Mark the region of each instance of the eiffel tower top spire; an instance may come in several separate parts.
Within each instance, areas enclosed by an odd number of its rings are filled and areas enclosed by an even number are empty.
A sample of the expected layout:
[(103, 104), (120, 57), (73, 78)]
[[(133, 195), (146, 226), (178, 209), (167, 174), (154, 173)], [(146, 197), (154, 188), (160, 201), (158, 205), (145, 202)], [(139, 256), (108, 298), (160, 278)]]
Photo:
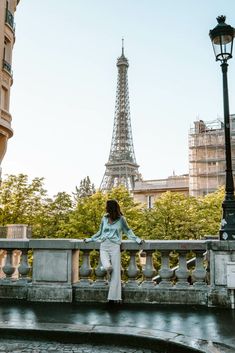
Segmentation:
[(132, 190), (134, 187), (135, 180), (139, 178), (138, 166), (136, 162), (133, 144), (131, 124), (130, 113), (127, 70), (129, 66), (128, 60), (124, 54), (124, 41), (122, 38), (122, 55), (117, 60), (118, 75), (116, 97), (115, 113), (113, 131), (111, 146), (108, 162), (106, 164), (106, 170), (100, 188), (105, 191), (109, 190), (118, 185), (124, 185), (128, 190)]
[(124, 40), (122, 37), (122, 54), (117, 60), (117, 67), (121, 65), (125, 65), (128, 69), (129, 65), (128, 60), (125, 56), (124, 53)]

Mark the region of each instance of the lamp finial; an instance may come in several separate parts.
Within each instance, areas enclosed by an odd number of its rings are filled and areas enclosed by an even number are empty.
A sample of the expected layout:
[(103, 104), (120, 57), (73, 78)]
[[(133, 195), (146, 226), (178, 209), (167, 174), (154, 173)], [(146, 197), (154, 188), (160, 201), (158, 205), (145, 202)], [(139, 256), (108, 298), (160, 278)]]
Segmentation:
[(222, 15), (220, 16), (219, 16), (216, 18), (218, 23), (220, 24), (225, 23), (226, 17), (227, 16)]

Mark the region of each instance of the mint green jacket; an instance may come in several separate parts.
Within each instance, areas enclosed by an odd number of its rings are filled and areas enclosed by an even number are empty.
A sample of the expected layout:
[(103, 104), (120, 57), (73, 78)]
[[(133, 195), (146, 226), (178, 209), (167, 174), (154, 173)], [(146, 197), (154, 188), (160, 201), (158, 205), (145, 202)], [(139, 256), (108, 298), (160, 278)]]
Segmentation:
[(134, 234), (134, 233), (129, 227), (127, 223), (125, 218), (122, 216), (111, 224), (110, 225), (109, 220), (107, 216), (103, 216), (98, 232), (91, 237), (92, 238), (88, 238), (84, 241), (88, 242), (97, 241), (102, 242), (108, 239), (114, 243), (119, 244), (121, 244), (122, 238), (122, 233), (126, 234), (129, 239), (135, 241), (139, 244), (141, 243), (141, 239)]

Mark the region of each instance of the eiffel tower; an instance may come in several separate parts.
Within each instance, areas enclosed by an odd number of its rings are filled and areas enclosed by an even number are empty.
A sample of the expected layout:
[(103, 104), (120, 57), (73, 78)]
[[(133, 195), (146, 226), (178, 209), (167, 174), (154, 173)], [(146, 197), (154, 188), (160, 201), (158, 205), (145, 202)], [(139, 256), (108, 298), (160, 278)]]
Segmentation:
[(136, 162), (133, 143), (131, 126), (130, 111), (128, 84), (128, 79), (127, 72), (129, 65), (128, 61), (124, 54), (124, 40), (122, 40), (122, 54), (117, 61), (118, 75), (116, 96), (115, 113), (113, 131), (110, 152), (108, 162), (105, 164), (106, 168), (101, 184), (100, 189), (104, 191), (110, 190), (114, 187), (121, 185), (123, 185), (130, 191), (134, 189), (134, 185), (136, 180), (140, 179), (140, 175), (138, 171), (139, 166)]

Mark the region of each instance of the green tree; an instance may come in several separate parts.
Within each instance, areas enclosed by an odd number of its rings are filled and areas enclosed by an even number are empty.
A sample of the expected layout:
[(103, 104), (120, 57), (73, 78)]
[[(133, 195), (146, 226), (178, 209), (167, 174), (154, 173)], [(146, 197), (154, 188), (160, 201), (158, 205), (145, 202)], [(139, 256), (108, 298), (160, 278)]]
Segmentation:
[(60, 192), (52, 198), (54, 199), (48, 198), (46, 199), (43, 206), (43, 211), (38, 219), (37, 223), (33, 225), (33, 237), (53, 237), (57, 236), (57, 233), (60, 228), (61, 224), (68, 222), (70, 215), (72, 211), (72, 199), (70, 195), (65, 192)]
[(43, 178), (34, 178), (30, 183), (27, 175), (21, 174), (17, 175), (8, 175), (6, 179), (2, 182), (0, 190), (0, 222), (2, 225), (11, 224), (15, 224), (20, 223), (25, 224), (32, 225), (37, 222), (38, 218), (42, 212), (43, 209), (44, 199), (46, 195), (46, 191), (43, 186)]
[(183, 195), (179, 193), (166, 192), (159, 198), (155, 201), (153, 209), (149, 210), (145, 209), (144, 214), (144, 231), (146, 238), (153, 239), (164, 239), (168, 240), (173, 239), (196, 239), (198, 234), (197, 221), (197, 202), (196, 198)]
[(92, 195), (78, 199), (77, 205), (75, 209), (71, 212), (69, 216), (68, 221), (64, 221), (60, 222), (60, 227), (57, 233), (57, 237), (82, 238), (89, 237), (97, 232), (103, 215), (105, 211), (106, 196), (102, 192), (98, 191)]
[(132, 196), (126, 188), (122, 186), (114, 188), (106, 194), (99, 191), (95, 192), (88, 176), (82, 181), (76, 193), (76, 205), (72, 201), (72, 197), (64, 192), (60, 192), (52, 198), (48, 198), (47, 192), (44, 188), (44, 178), (35, 178), (30, 182), (27, 175), (20, 174), (18, 175), (9, 175), (2, 183), (0, 190), (0, 225), (23, 223), (32, 226), (33, 237), (59, 237), (80, 238), (89, 237), (98, 231), (101, 219), (105, 212), (105, 206), (107, 199), (115, 199), (119, 202), (122, 211), (130, 226), (137, 235), (144, 239), (199, 239), (207, 235), (217, 235), (219, 230), (222, 212), (222, 202), (224, 198), (224, 187), (203, 197), (196, 198), (175, 193), (169, 192), (164, 193), (154, 204), (153, 209), (149, 210), (134, 201)]
[(68, 221), (60, 223), (60, 228), (57, 233), (57, 236), (61, 237), (78, 238), (82, 238), (89, 237), (98, 231), (102, 216), (106, 213), (105, 207), (107, 199), (116, 199), (120, 203), (121, 209), (127, 219), (130, 226), (136, 234), (141, 236), (141, 219), (142, 213), (140, 205), (134, 202), (132, 197), (124, 187), (120, 186), (120, 187), (115, 188), (106, 194), (99, 191), (89, 196), (79, 198), (75, 209), (70, 213)]
[(88, 175), (87, 177), (80, 181), (80, 185), (78, 188), (76, 185), (75, 190), (75, 191), (73, 194), (76, 204), (80, 198), (82, 198), (87, 197), (92, 195), (96, 192), (95, 187), (93, 183), (92, 184)]
[(218, 235), (220, 227), (220, 223), (222, 218), (222, 203), (224, 199), (224, 187), (220, 187), (218, 190), (203, 197), (198, 198), (198, 208), (197, 212), (198, 218), (198, 227), (200, 232), (200, 236), (209, 235)]

